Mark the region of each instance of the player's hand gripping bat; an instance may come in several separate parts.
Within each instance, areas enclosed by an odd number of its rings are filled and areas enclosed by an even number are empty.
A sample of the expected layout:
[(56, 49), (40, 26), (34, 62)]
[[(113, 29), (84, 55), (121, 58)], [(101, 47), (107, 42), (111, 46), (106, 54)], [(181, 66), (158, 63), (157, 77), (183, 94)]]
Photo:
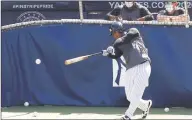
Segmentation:
[(88, 59), (90, 57), (97, 55), (102, 54), (102, 52), (96, 52), (98, 53), (89, 54), (91, 55), (80, 56), (75, 58), (69, 59), (65, 61), (65, 65), (69, 65), (75, 63)]

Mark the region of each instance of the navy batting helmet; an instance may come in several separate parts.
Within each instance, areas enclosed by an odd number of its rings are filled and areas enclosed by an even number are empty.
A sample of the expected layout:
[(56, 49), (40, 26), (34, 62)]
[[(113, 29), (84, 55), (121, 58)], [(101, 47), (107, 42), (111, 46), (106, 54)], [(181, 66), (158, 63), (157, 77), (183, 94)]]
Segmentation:
[(120, 22), (116, 22), (112, 23), (109, 29), (111, 33), (112, 36), (113, 32), (118, 32), (123, 33), (125, 31), (122, 23)]

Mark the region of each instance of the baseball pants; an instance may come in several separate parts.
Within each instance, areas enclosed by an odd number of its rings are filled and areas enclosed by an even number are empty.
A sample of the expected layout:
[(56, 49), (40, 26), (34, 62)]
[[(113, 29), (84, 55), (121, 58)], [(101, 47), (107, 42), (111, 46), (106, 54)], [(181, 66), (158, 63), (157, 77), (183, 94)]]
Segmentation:
[(150, 103), (146, 100), (143, 100), (142, 97), (146, 87), (147, 87), (149, 83), (149, 79), (151, 71), (151, 67), (149, 62), (145, 62), (145, 63), (138, 65), (132, 68), (127, 70), (124, 77), (125, 77), (126, 80), (125, 85), (125, 91), (127, 99), (130, 103), (129, 107), (128, 108), (125, 113), (125, 115), (129, 116), (131, 118), (136, 110), (138, 108), (142, 110), (142, 111), (146, 111), (148, 107), (148, 103)]

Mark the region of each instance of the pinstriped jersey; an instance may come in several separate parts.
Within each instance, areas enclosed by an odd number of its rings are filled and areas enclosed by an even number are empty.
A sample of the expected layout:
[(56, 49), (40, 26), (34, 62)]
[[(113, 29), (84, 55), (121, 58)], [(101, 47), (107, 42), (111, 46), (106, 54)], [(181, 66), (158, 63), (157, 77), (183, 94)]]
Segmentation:
[(135, 28), (131, 28), (125, 33), (123, 37), (119, 38), (118, 39), (114, 41), (113, 46), (115, 50), (115, 54), (114, 55), (110, 54), (109, 53), (108, 57), (113, 58), (115, 59), (120, 57), (123, 56), (126, 62), (126, 69), (132, 68), (133, 67), (146, 61), (151, 61), (148, 55), (148, 49), (147, 49), (141, 36), (140, 35), (139, 31)]

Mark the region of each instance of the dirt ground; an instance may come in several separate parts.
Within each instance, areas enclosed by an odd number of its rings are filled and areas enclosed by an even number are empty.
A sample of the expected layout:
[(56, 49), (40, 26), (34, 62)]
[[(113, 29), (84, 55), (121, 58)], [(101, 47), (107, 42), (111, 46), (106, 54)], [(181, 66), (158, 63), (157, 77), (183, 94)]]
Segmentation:
[[(28, 107), (21, 106), (17, 107), (14, 107), (2, 108), (2, 119), (117, 119), (121, 117), (127, 108), (123, 107), (79, 107), (59, 106), (30, 106)], [(152, 108), (149, 115), (147, 119), (192, 119), (192, 109), (180, 108), (171, 108), (170, 107), (169, 112), (165, 112), (163, 108)], [(141, 110), (137, 110), (134, 117), (135, 119), (140, 118), (141, 114)]]

